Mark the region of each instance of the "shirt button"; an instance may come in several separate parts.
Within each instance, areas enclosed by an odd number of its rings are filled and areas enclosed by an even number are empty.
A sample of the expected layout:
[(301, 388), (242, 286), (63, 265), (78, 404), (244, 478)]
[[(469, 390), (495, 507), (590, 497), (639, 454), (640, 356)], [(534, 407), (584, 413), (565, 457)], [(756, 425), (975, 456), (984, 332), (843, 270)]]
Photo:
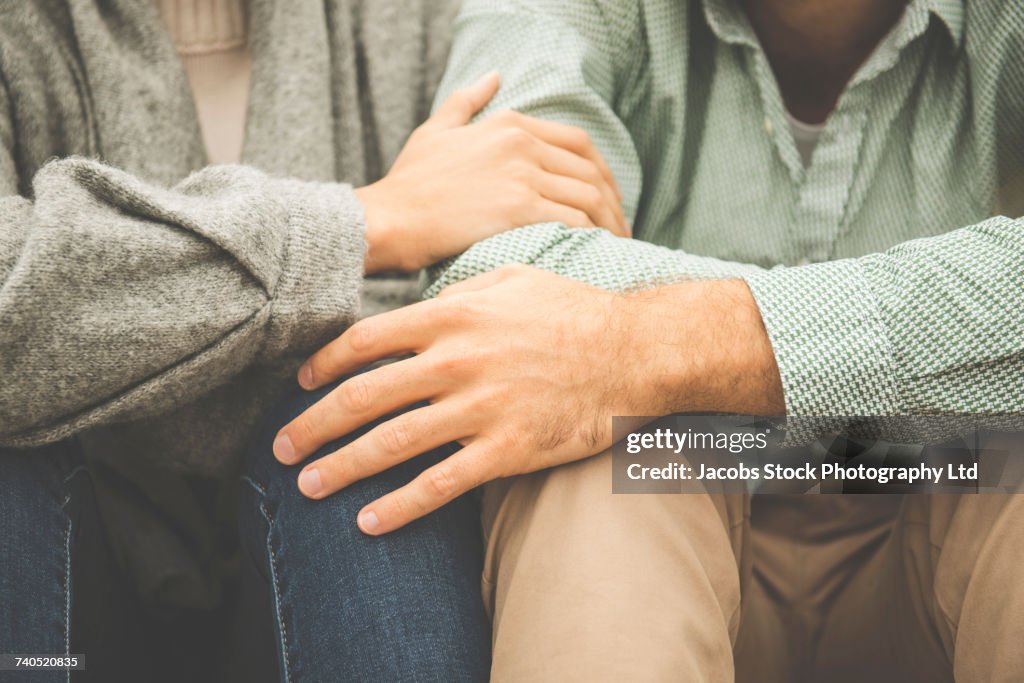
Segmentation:
[(766, 116), (763, 122), (764, 129), (769, 136), (773, 136), (774, 129), (773, 125), (769, 118)]
[(802, 257), (798, 262), (799, 267), (800, 266), (804, 266), (809, 265), (811, 264), (811, 260), (807, 257)]

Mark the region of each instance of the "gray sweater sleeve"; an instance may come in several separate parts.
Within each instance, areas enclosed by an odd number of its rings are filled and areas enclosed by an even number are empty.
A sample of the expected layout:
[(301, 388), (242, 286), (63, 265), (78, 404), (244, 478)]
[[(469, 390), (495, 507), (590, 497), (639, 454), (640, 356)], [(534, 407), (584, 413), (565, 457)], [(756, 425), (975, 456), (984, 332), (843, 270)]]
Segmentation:
[(149, 185), (124, 172), (87, 159), (71, 158), (49, 162), (32, 178), (31, 199), (19, 195), (10, 145), (1, 145), (0, 156), (0, 238), (0, 446), (24, 447), (63, 439), (84, 428), (150, 416), (186, 404), (254, 365), (271, 365), (311, 350), (352, 322), (357, 314), (364, 251), (362, 207), (349, 186), (276, 179), (244, 166), (208, 167), (169, 189)]

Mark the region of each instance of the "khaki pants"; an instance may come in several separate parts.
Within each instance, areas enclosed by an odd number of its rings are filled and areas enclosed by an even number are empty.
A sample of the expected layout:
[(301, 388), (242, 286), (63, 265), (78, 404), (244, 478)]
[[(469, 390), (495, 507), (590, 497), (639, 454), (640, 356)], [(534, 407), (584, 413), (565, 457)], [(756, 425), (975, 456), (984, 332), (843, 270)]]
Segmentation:
[(709, 489), (707, 494), (612, 495), (611, 456), (607, 453), (577, 463), (488, 485), (484, 493), (483, 520), (487, 549), (483, 580), (483, 596), (494, 621), (493, 681), (737, 681), (758, 683), (895, 681), (1024, 682), (1024, 495), (907, 496), (742, 496)]

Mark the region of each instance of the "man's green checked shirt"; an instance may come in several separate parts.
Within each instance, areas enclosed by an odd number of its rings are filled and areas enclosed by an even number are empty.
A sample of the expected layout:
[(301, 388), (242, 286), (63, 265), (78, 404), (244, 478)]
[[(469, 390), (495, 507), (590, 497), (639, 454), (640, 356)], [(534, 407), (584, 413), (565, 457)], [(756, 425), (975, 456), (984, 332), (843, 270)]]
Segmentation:
[(509, 108), (582, 126), (589, 132), (615, 172), (638, 240), (621, 239), (601, 230), (567, 230), (555, 223), (530, 226), (487, 239), (435, 271), (428, 295), (453, 282), (510, 263), (526, 263), (601, 287), (619, 290), (695, 277), (742, 277), (749, 283), (764, 319), (782, 376), (788, 415), (850, 416), (1020, 413), (1024, 408), (1024, 51), (1024, 2), (1017, 0), (912, 0), (901, 20), (852, 79), (828, 121), (808, 167), (802, 165), (770, 66), (738, 4), (729, 0), (467, 0), (457, 23), (453, 53), (438, 99), (493, 68), (502, 72), (502, 88), (489, 110)]

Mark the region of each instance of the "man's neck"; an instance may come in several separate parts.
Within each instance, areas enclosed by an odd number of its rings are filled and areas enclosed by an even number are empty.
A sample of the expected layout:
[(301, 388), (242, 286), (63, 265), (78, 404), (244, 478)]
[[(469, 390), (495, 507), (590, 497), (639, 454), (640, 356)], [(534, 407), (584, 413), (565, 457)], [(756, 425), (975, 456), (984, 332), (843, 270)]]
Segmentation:
[(796, 118), (811, 123), (823, 122), (835, 106), (845, 86), (882, 39), (902, 16), (908, 0), (742, 0), (743, 7), (772, 67), (787, 108)]

